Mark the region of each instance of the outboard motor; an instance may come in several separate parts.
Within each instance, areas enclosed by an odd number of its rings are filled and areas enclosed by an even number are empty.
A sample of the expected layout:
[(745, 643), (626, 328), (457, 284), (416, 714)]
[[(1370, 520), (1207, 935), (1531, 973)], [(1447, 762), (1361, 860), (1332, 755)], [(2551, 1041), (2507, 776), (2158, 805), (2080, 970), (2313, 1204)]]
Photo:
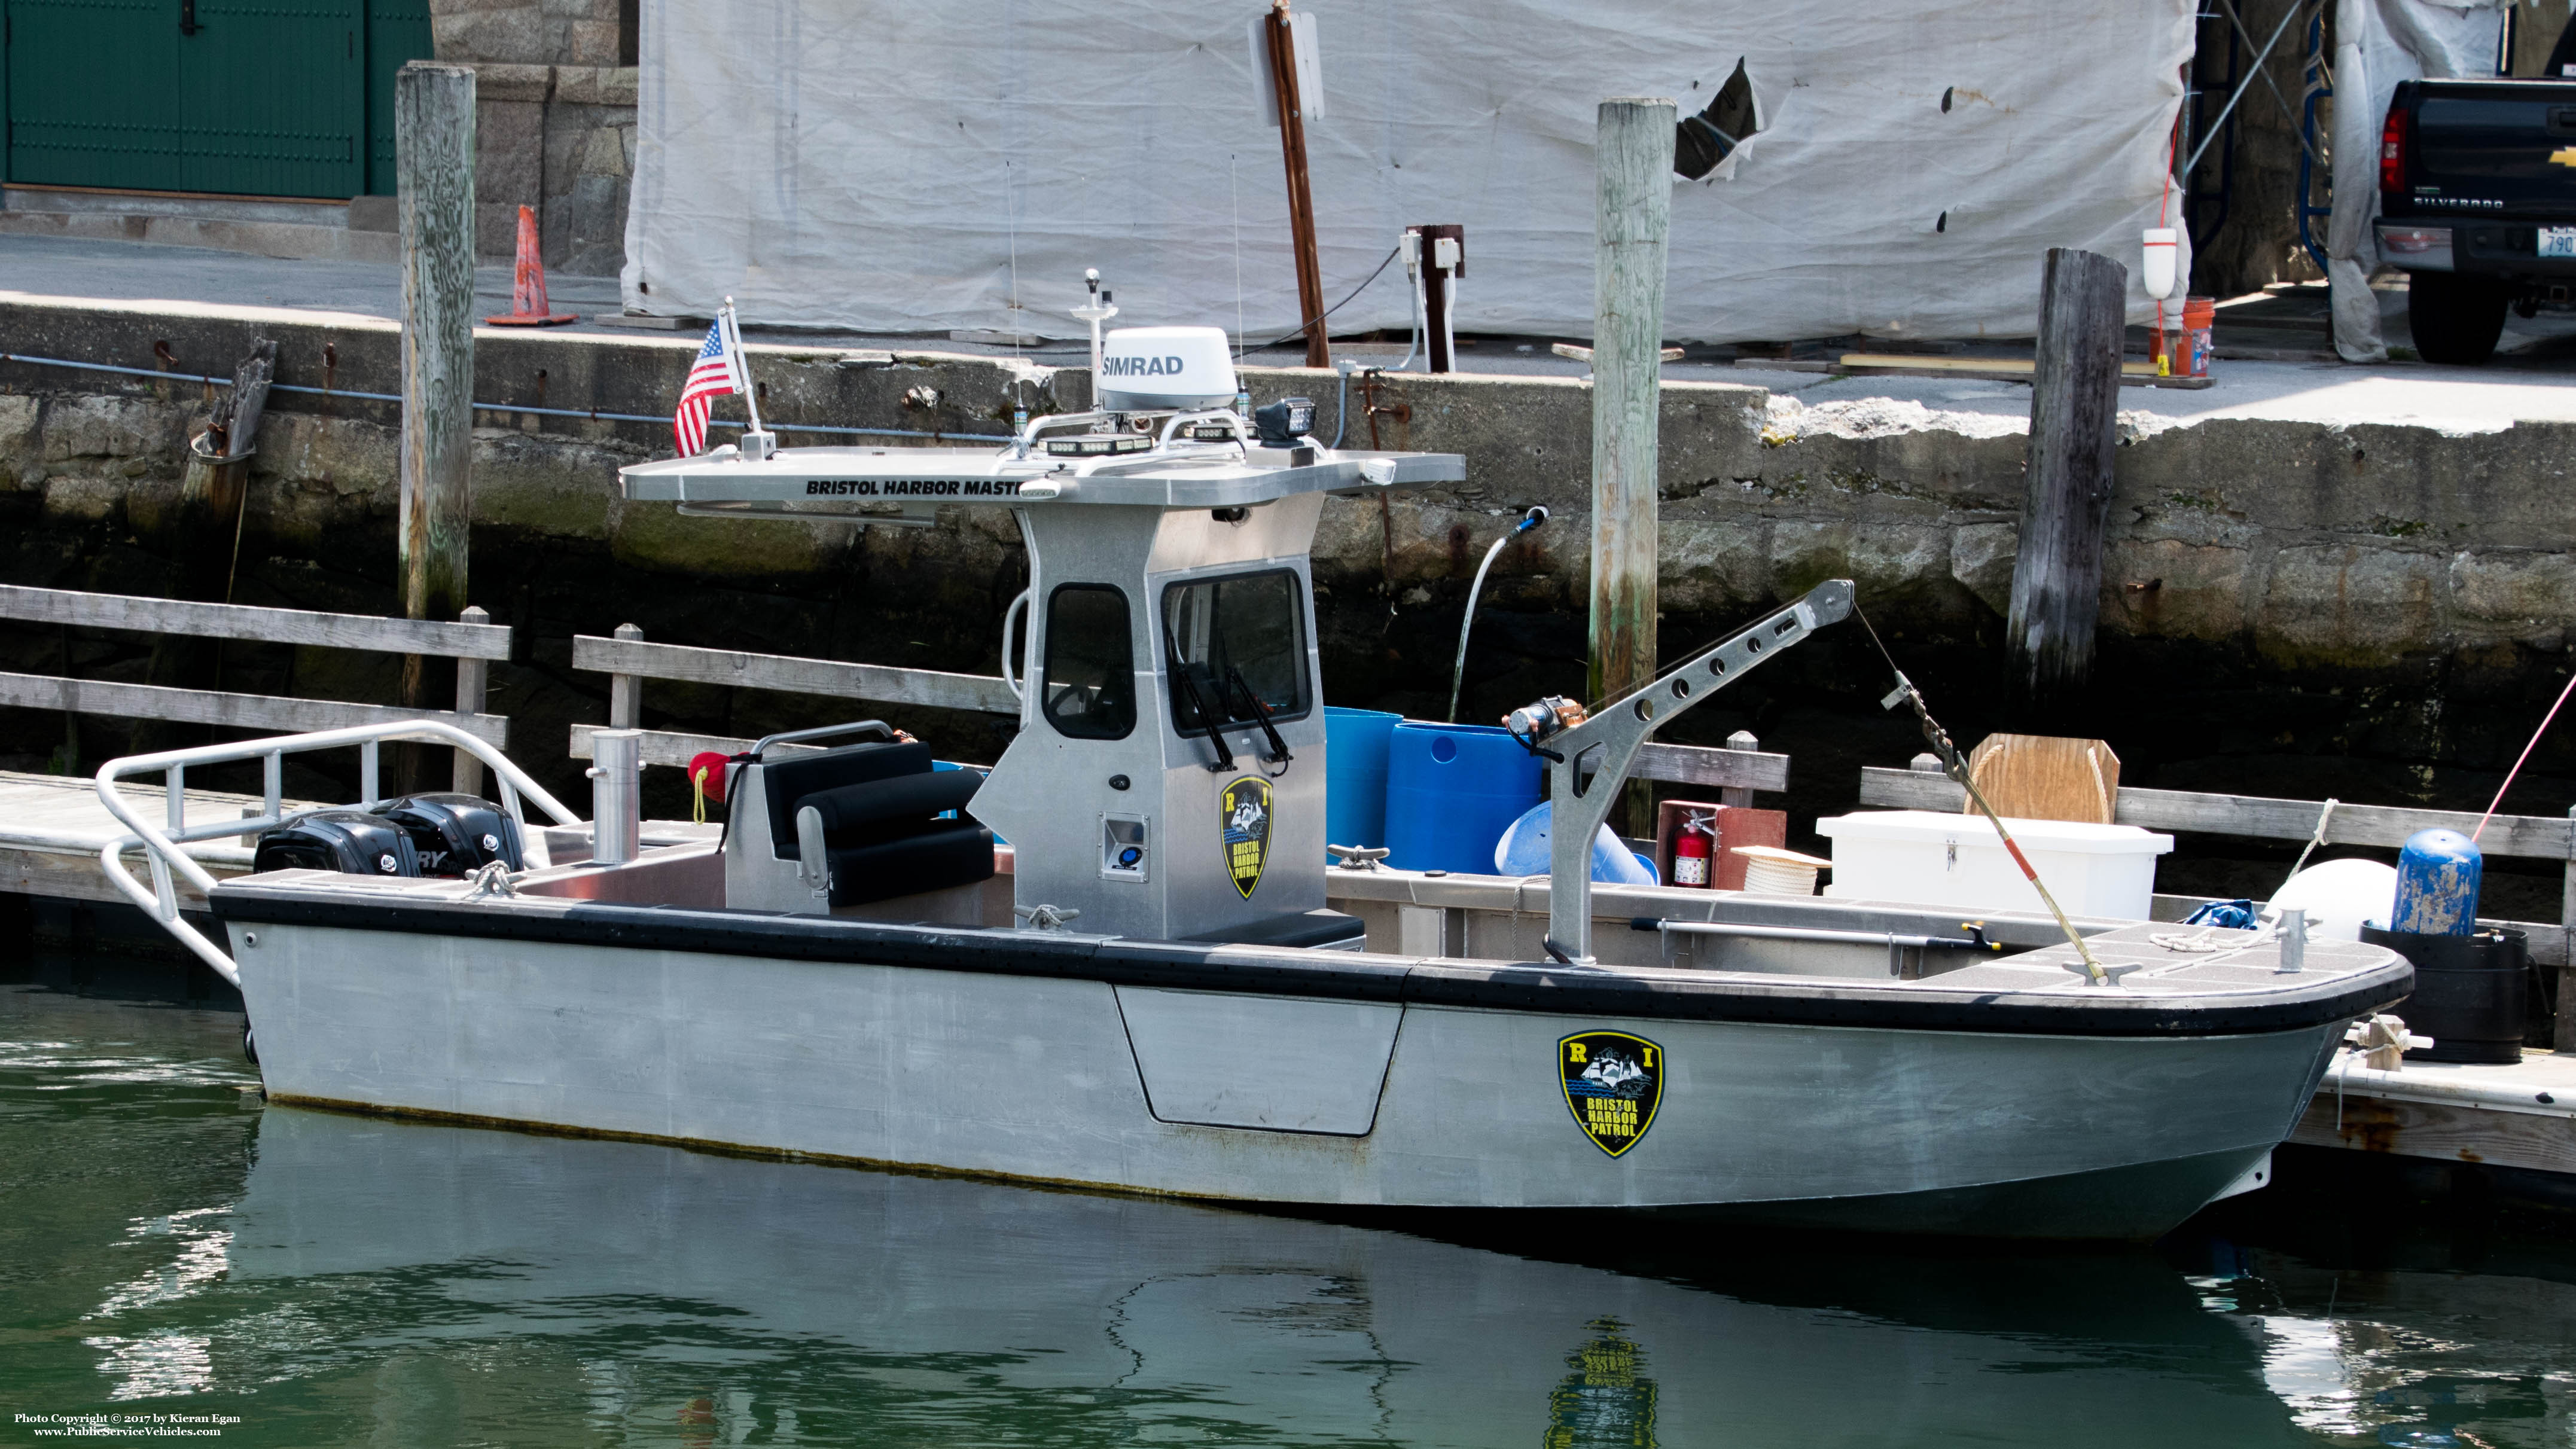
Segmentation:
[(495, 803), (466, 794), (442, 792), (411, 795), (378, 805), (372, 813), (398, 825), (407, 835), (419, 861), (419, 875), (464, 878), (491, 861), (500, 861), (513, 872), (524, 868), (519, 824)]
[(418, 877), (423, 873), (413, 841), (402, 825), (381, 816), (354, 809), (316, 811), (261, 834), (254, 855), (253, 872), (293, 869), (309, 869), (383, 877)]

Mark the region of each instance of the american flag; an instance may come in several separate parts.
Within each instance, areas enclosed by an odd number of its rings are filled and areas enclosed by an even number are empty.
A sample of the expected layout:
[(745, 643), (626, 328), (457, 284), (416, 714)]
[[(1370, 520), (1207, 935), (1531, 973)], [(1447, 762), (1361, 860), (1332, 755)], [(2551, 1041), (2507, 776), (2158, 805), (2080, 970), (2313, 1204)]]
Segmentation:
[(687, 377), (674, 416), (675, 443), (681, 457), (695, 456), (705, 450), (711, 398), (743, 391), (740, 382), (740, 353), (730, 343), (724, 317), (720, 316), (711, 327)]

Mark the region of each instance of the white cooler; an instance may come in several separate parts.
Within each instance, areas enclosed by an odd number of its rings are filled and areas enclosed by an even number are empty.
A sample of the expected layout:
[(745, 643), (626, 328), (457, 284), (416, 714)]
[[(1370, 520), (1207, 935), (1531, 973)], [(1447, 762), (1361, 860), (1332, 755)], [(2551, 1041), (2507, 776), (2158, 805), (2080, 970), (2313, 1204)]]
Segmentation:
[[(1889, 810), (1818, 819), (1816, 830), (1832, 840), (1833, 878), (1824, 894), (1834, 897), (1933, 904), (1968, 911), (2045, 911), (2045, 907), (1983, 815)], [(2136, 827), (2006, 818), (2007, 827), (2056, 900), (2070, 916), (2142, 920), (2150, 917), (2156, 857), (2173, 849), (2173, 837)]]

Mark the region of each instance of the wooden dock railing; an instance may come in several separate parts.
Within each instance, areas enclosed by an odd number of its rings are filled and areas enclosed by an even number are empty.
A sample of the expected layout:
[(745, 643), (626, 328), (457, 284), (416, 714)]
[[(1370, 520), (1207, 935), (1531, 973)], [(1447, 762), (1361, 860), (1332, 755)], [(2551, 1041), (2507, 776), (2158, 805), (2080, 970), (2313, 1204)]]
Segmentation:
[[(622, 624), (612, 637), (578, 635), (573, 638), (573, 668), (611, 675), (609, 729), (640, 729), (642, 682), (655, 679), (1017, 716), (1021, 711), (1019, 696), (1003, 678), (646, 642), (639, 626)], [(1644, 746), (1633, 772), (1637, 777), (1720, 789), (1723, 803), (1749, 805), (1754, 791), (1784, 791), (1788, 784), (1789, 757), (1760, 751), (1753, 735), (1738, 731), (1724, 749), (1658, 744)], [(701, 751), (731, 754), (749, 749), (751, 739), (645, 730), (641, 743), (644, 763), (682, 767)], [(570, 752), (573, 758), (592, 759), (591, 735), (602, 726), (576, 723), (570, 727)]]
[[(1018, 716), (1019, 698), (1002, 678), (645, 642), (639, 626), (622, 624), (612, 637), (578, 635), (573, 638), (573, 668), (612, 675), (608, 729), (640, 729), (642, 681), (654, 679)], [(641, 742), (643, 763), (682, 766), (701, 750), (733, 754), (749, 749), (753, 740), (647, 730)], [(570, 747), (573, 758), (592, 758), (590, 737), (600, 726), (572, 724)]]
[[(507, 745), (508, 720), (483, 712), (489, 661), (509, 658), (512, 629), (489, 624), (484, 609), (469, 608), (452, 623), (0, 585), (0, 619), (74, 627), (302, 645), (458, 659), (457, 706), (448, 711), (0, 672), (0, 705), (268, 731), (303, 732), (427, 719), (454, 726), (501, 748)], [(479, 789), (480, 766), (458, 751), (457, 789)]]

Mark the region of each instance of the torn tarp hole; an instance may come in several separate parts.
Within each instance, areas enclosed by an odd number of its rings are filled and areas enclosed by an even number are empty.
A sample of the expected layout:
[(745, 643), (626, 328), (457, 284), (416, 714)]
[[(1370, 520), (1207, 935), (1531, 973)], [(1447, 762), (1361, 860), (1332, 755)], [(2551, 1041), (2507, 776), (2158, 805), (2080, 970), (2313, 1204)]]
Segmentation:
[(1754, 135), (1757, 129), (1753, 92), (1741, 56), (1732, 74), (1702, 111), (1682, 119), (1677, 125), (1674, 170), (1681, 177), (1697, 180), (1708, 176), (1740, 143)]

